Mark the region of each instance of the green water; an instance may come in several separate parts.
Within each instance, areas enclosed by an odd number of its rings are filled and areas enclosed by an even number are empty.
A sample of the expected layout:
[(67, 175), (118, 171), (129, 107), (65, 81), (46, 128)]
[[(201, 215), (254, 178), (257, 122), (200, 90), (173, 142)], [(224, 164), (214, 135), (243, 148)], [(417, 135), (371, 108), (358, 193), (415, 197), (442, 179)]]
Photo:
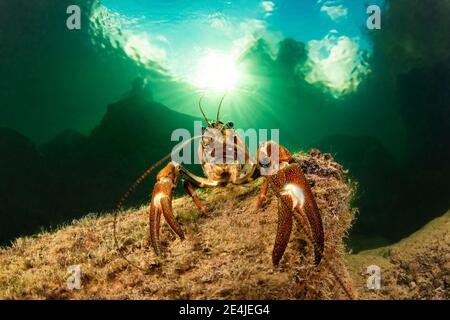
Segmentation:
[[(321, 4), (296, 1), (152, 1), (46, 1), (34, 2), (18, 0), (0, 2), (0, 243), (7, 244), (16, 237), (66, 222), (90, 212), (108, 212), (132, 182), (153, 162), (171, 150), (170, 134), (177, 128), (193, 129), (193, 121), (201, 118), (196, 102), (205, 93), (205, 112), (213, 119), (224, 85), (228, 92), (221, 114), (223, 121), (233, 121), (238, 128), (279, 129), (281, 143), (293, 151), (317, 148), (330, 153), (349, 170), (349, 175), (359, 186), (355, 204), (360, 210), (348, 242), (356, 250), (390, 243), (410, 234), (450, 207), (450, 139), (450, 66), (449, 1), (438, 0), (416, 3), (412, 8), (409, 0), (373, 1), (382, 7), (382, 30), (369, 30), (364, 26), (367, 16), (364, 3), (341, 0), (332, 13)], [(66, 9), (71, 3), (81, 6), (81, 30), (68, 30)], [(130, 204), (143, 203), (151, 191), (152, 179), (148, 179), (132, 198)]]

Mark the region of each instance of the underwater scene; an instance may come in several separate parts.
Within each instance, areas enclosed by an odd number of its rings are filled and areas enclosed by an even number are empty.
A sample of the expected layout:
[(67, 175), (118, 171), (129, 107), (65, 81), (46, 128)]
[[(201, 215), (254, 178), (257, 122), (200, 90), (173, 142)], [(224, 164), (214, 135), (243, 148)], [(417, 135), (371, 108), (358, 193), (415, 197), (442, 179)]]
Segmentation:
[(450, 1), (446, 0), (189, 0), (0, 0), (0, 299), (302, 300), (345, 299), (397, 300), (450, 300)]

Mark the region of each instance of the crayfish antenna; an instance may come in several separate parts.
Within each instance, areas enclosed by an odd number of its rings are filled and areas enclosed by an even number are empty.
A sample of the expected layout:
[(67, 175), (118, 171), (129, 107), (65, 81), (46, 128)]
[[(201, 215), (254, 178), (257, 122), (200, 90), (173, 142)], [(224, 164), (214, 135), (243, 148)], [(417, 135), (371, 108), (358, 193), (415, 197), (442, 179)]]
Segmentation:
[(221, 107), (223, 103), (225, 96), (226, 98), (227, 93), (225, 93), (222, 97), (220, 101), (219, 106), (217, 111), (216, 122), (219, 122), (219, 118)]
[(200, 97), (198, 105), (201, 112), (203, 116), (203, 117), (208, 125), (209, 126), (211, 126), (211, 122), (208, 119), (202, 107), (201, 103), (204, 97), (204, 94)]

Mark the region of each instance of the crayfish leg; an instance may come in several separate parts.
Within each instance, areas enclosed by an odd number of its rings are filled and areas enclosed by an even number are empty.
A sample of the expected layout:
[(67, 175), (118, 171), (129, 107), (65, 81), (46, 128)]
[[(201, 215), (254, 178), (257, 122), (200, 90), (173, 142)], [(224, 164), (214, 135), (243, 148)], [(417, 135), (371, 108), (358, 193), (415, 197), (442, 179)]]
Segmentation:
[(200, 211), (205, 215), (208, 213), (208, 209), (207, 208), (202, 202), (198, 196), (197, 192), (194, 189), (192, 183), (186, 180), (185, 182), (184, 180), (183, 186), (186, 192), (187, 193), (191, 196), (195, 204)]

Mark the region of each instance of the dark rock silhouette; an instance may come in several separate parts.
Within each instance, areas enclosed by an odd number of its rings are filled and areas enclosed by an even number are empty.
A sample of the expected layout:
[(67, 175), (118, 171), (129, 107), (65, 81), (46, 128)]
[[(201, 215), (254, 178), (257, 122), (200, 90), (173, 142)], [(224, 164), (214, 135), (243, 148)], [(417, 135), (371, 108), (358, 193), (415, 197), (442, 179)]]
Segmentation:
[[(147, 99), (145, 95), (140, 92), (133, 94), (114, 104), (108, 106), (108, 110), (102, 121), (93, 131), (89, 137), (82, 153), (81, 166), (92, 196), (90, 210), (98, 211), (112, 208), (131, 184), (152, 164), (171, 151), (176, 142), (170, 142), (172, 131), (178, 128), (192, 129), (196, 119), (173, 111), (158, 103)], [(150, 194), (153, 181), (150, 177), (136, 193), (138, 202), (142, 202), (143, 197)]]
[[(127, 188), (151, 165), (169, 152), (177, 142), (170, 142), (172, 130), (183, 127), (193, 132), (193, 121), (197, 119), (176, 112), (148, 98), (148, 87), (142, 83), (138, 88), (135, 84), (132, 92), (123, 99), (110, 105), (101, 123), (86, 137), (73, 130), (66, 130), (37, 150), (31, 141), (12, 130), (4, 129), (0, 130), (0, 149), (3, 156), (0, 162), (2, 209), (0, 218), (2, 229), (0, 241), (4, 243), (19, 235), (35, 232), (38, 226), (47, 227), (82, 216), (90, 212), (111, 211)], [(129, 205), (143, 203), (151, 192), (155, 175), (146, 180), (130, 199)]]
[(74, 152), (74, 150), (78, 149), (87, 141), (87, 137), (75, 130), (67, 129), (45, 144), (40, 147), (40, 150), (47, 159), (55, 158), (60, 157), (64, 155), (68, 157), (70, 156), (70, 153)]
[(48, 196), (45, 186), (47, 182), (48, 173), (45, 167), (44, 159), (30, 140), (12, 129), (0, 128), (0, 176), (0, 243), (6, 241), (19, 234), (17, 230), (21, 233), (27, 232), (29, 233), (38, 231), (40, 226), (46, 219), (53, 220), (55, 217), (49, 214), (46, 207)]
[(382, 28), (383, 32), (373, 32), (367, 31), (374, 43), (376, 55), (385, 57), (384, 61), (385, 65), (384, 71), (388, 74), (407, 71), (415, 67), (431, 66), (444, 59), (448, 56), (450, 49), (450, 39), (449, 35), (450, 25), (450, 21), (448, 17), (450, 13), (450, 6), (447, 1), (436, 0), (422, 1), (415, 1), (413, 6), (410, 0), (388, 0), (386, 3), (388, 9), (384, 11), (382, 18)]
[(397, 86), (398, 110), (404, 121), (408, 133), (407, 158), (411, 161), (406, 161), (405, 166), (410, 179), (409, 184), (411, 190), (410, 197), (419, 211), (428, 212), (428, 216), (422, 215), (412, 216), (418, 223), (425, 224), (432, 217), (436, 217), (446, 210), (450, 205), (450, 186), (448, 182), (450, 178), (450, 142), (449, 138), (450, 118), (450, 58), (430, 67), (416, 68), (398, 77)]

